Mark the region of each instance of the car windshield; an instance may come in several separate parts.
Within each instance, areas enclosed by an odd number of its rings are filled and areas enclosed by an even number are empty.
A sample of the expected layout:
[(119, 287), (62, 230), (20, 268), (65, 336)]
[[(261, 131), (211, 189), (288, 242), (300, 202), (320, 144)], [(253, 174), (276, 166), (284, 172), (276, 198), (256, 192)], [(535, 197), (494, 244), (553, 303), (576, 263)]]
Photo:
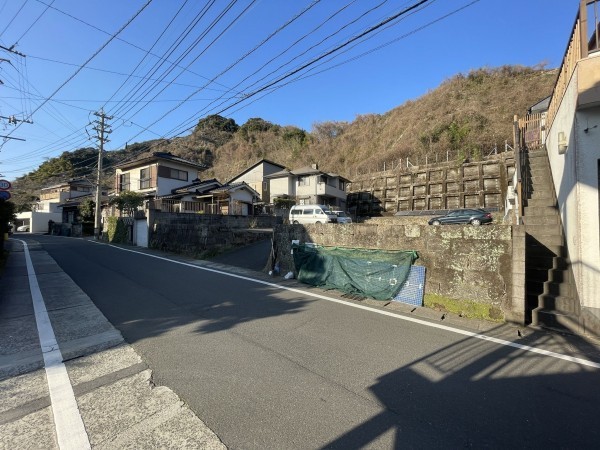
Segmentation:
[(321, 207), (322, 211), (326, 214), (332, 214), (331, 210), (326, 207)]
[(338, 211), (334, 213), (339, 217), (347, 217), (347, 216), (344, 212)]

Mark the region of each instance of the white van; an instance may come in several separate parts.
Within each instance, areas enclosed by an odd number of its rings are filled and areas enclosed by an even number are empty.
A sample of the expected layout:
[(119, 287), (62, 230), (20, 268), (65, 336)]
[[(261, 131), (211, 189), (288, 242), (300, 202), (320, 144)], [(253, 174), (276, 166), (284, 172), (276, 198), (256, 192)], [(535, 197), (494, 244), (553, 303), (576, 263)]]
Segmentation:
[(289, 222), (292, 224), (305, 224), (328, 223), (337, 223), (337, 217), (326, 205), (296, 205), (291, 207), (289, 215)]

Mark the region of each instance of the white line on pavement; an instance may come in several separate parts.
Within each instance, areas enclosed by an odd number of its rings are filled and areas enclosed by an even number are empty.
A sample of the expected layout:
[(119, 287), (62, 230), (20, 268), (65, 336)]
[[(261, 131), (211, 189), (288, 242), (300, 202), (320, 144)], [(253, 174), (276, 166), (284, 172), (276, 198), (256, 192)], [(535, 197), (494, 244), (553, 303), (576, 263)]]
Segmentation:
[(230, 273), (214, 269), (146, 253), (120, 247), (109, 244), (105, 244), (120, 250), (130, 252), (166, 261), (198, 269), (244, 280), (273, 287), (278, 289), (285, 290), (344, 305), (411, 322), (430, 327), (439, 329), (473, 338), (495, 343), (501, 345), (516, 348), (522, 350), (595, 368), (600, 368), (600, 363), (580, 358), (562, 354), (505, 340), (478, 333), (472, 332), (411, 317), (406, 316), (396, 313), (373, 308), (363, 305), (348, 302), (323, 295), (310, 292), (244, 276)]
[(48, 386), (59, 448), (63, 450), (70, 449), (91, 449), (90, 443), (76, 401), (72, 386), (54, 333), (37, 279), (26, 241), (18, 240), (23, 243), (29, 282), (41, 348), (43, 355)]

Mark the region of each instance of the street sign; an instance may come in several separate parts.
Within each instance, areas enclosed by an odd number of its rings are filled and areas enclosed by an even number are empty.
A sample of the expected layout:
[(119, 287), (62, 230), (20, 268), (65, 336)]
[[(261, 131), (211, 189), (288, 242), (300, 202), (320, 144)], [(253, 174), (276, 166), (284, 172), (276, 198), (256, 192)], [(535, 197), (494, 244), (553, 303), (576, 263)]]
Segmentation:
[(0, 199), (3, 200), (8, 200), (12, 197), (11, 196), (10, 192), (2, 190), (1, 192), (0, 190)]
[(6, 190), (10, 189), (12, 185), (11, 184), (9, 181), (5, 180), (0, 180), (0, 190)]

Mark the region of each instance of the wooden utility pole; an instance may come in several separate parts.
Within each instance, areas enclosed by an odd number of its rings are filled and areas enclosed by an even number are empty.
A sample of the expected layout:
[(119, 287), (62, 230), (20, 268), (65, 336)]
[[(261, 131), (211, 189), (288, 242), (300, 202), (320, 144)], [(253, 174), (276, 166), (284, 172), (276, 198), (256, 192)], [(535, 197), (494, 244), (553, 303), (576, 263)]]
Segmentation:
[(100, 111), (93, 114), (99, 118), (95, 123), (96, 127), (92, 128), (97, 132), (97, 137), (99, 144), (98, 166), (96, 188), (95, 222), (94, 231), (95, 239), (99, 240), (101, 235), (101, 201), (102, 195), (101, 180), (102, 164), (104, 147), (104, 143), (108, 142), (106, 135), (110, 134), (111, 131), (106, 121), (112, 119), (112, 117), (107, 116), (102, 109)]

